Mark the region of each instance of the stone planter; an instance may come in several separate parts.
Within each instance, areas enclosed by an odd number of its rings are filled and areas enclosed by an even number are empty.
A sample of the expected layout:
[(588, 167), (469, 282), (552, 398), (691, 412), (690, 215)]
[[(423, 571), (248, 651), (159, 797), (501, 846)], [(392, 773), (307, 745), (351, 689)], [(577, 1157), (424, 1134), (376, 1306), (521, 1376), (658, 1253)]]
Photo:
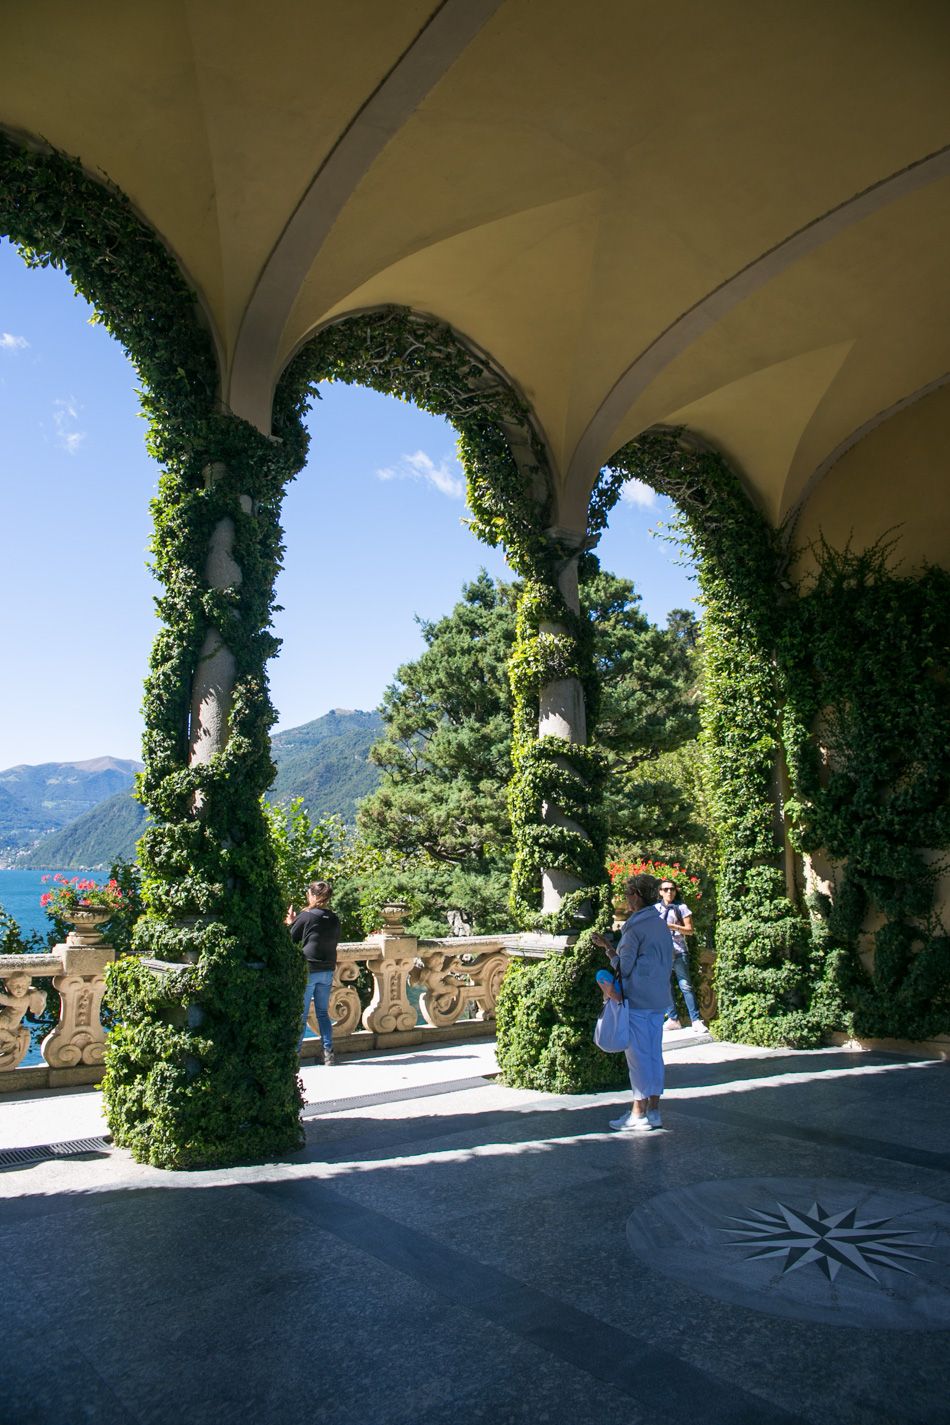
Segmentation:
[(405, 917), (409, 910), (408, 903), (394, 902), (383, 905), (381, 910), (383, 925), (382, 929), (385, 934), (400, 934), (404, 928)]
[(100, 931), (102, 927), (115, 913), (112, 907), (100, 905), (78, 906), (67, 916), (63, 917), (72, 928), (67, 935), (67, 945), (82, 948), (98, 948), (104, 944)]

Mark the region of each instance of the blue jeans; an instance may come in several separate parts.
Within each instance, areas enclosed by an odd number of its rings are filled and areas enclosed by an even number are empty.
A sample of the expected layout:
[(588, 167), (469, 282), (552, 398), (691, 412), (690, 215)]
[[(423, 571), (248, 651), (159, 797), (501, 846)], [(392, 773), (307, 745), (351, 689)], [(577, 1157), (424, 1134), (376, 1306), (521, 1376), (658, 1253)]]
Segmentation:
[(314, 1007), (324, 1049), (329, 1051), (332, 1047), (332, 1037), (333, 1023), (329, 1015), (329, 1004), (334, 975), (334, 970), (323, 970), (308, 973), (304, 997), (298, 1053), (303, 1041), (311, 1000)]
[[(690, 980), (687, 956), (681, 952), (676, 952), (673, 957), (672, 970), (681, 990), (691, 1022), (695, 1023), (701, 1019)], [(672, 999), (666, 1013), (666, 1018), (678, 1022), (678, 1015)]]

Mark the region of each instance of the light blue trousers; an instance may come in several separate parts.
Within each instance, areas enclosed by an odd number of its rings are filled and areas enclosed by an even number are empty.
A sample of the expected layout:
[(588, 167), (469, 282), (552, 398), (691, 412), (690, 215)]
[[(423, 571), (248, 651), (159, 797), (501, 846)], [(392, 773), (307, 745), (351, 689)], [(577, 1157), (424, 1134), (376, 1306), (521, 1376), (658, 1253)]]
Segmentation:
[(660, 1011), (640, 1010), (628, 1008), (631, 1030), (631, 1044), (625, 1049), (633, 1098), (639, 1100), (661, 1095), (664, 1087), (664, 1067), (662, 1053), (664, 1013)]

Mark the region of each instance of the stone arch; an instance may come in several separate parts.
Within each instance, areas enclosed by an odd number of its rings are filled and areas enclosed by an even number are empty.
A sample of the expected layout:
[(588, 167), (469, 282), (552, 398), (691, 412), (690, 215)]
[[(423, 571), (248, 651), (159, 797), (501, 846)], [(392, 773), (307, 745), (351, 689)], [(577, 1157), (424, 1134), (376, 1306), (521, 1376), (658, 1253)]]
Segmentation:
[(159, 404), (167, 410), (212, 409), (217, 399), (220, 379), (218, 334), (180, 263), (121, 191), (33, 136), (0, 133), (0, 232), (16, 244), (30, 266), (59, 266), (67, 271), (76, 290), (90, 302), (106, 327), (130, 357), (146, 387), (144, 410), (151, 417)]
[(616, 481), (636, 477), (677, 502), (684, 538), (696, 559), (704, 609), (705, 689), (702, 729), (708, 756), (710, 802), (718, 843), (717, 891), (718, 901), (716, 986), (721, 1030), (727, 1036), (769, 1043), (819, 1042), (841, 1007), (815, 959), (811, 928), (798, 907), (783, 814), (789, 791), (783, 744), (784, 675), (779, 660), (782, 638), (782, 608), (790, 594), (784, 580), (784, 553), (779, 533), (773, 530), (721, 453), (686, 430), (658, 427), (645, 432), (616, 452), (607, 466)]
[(0, 225), (31, 264), (62, 266), (133, 360), (143, 384), (142, 405), (150, 424), (149, 452), (163, 465), (151, 555), (165, 590), (158, 607), (165, 626), (156, 639), (145, 689), (144, 771), (138, 789), (154, 820), (139, 844), (147, 911), (136, 927), (136, 949), (152, 959), (130, 957), (113, 967), (108, 994), (120, 1022), (110, 1039), (104, 1091), (115, 1141), (156, 1166), (198, 1166), (296, 1146), (300, 1139), (296, 1046), (302, 967), (283, 930), (272, 856), (258, 799), (271, 780), (266, 662), (276, 648), (268, 629), (280, 549), (279, 503), (284, 484), (304, 452), (292, 429), (275, 442), (220, 408), (215, 340), (176, 259), (118, 190), (87, 175), (78, 163), (46, 147), (0, 135)]
[[(531, 525), (546, 528), (550, 523), (554, 497), (554, 481), (545, 438), (528, 404), (506, 373), (475, 343), (436, 316), (390, 305), (344, 314), (309, 334), (289, 359), (278, 382), (274, 399), (275, 424), (302, 417), (320, 380), (337, 379), (412, 401), (429, 413), (447, 418), (458, 432), (462, 443), (460, 454), (468, 482), (470, 499), (498, 501), (495, 493), (500, 477), (509, 489), (520, 484), (538, 513)], [(478, 529), (482, 538), (489, 537), (488, 529)]]
[(596, 701), (596, 678), (585, 621), (579, 615), (576, 562), (582, 549), (596, 543), (604, 518), (596, 484), (586, 541), (567, 536), (552, 525), (556, 503), (555, 482), (546, 443), (527, 401), (490, 356), (439, 318), (405, 308), (387, 306), (346, 314), (316, 331), (300, 346), (283, 373), (274, 399), (275, 425), (299, 421), (319, 380), (338, 379), (409, 399), (431, 413), (446, 417), (456, 427), (475, 533), (492, 546), (501, 545), (523, 582), (516, 649), (509, 669), (514, 697), (514, 777), (510, 800), (516, 849), (511, 906), (519, 923), (536, 923), (539, 912), (533, 890), (541, 890), (541, 915), (568, 927), (579, 910), (587, 919), (603, 877), (603, 833), (596, 810), (599, 762), (586, 745)]

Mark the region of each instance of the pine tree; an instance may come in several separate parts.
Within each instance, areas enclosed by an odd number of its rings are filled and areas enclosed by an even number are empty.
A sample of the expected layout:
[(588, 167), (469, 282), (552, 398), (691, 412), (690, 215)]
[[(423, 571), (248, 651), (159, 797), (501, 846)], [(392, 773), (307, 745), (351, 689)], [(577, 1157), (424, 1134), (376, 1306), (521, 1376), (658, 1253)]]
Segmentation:
[[(399, 668), (381, 706), (386, 730), (370, 755), (382, 771), (381, 787), (360, 805), (359, 834), (387, 857), (368, 899), (373, 903), (392, 898), (408, 900), (416, 934), (446, 935), (449, 917), (481, 934), (508, 929), (507, 894), (512, 852), (505, 791), (511, 775), (511, 699), (506, 666), (513, 643), (517, 586), (494, 581), (482, 570), (447, 617), (420, 625), (426, 646), (420, 658)], [(650, 807), (658, 786), (642, 783), (643, 769), (696, 736), (695, 660), (696, 620), (690, 613), (676, 610), (666, 631), (653, 626), (643, 614), (633, 584), (602, 571), (589, 555), (584, 562), (581, 599), (594, 625), (595, 652), (603, 682), (600, 717), (594, 738), (607, 752), (612, 772), (608, 797), (613, 842), (624, 845), (643, 839), (675, 849), (690, 819), (689, 808), (678, 805), (671, 785), (665, 795), (671, 814), (664, 825), (663, 809)]]

